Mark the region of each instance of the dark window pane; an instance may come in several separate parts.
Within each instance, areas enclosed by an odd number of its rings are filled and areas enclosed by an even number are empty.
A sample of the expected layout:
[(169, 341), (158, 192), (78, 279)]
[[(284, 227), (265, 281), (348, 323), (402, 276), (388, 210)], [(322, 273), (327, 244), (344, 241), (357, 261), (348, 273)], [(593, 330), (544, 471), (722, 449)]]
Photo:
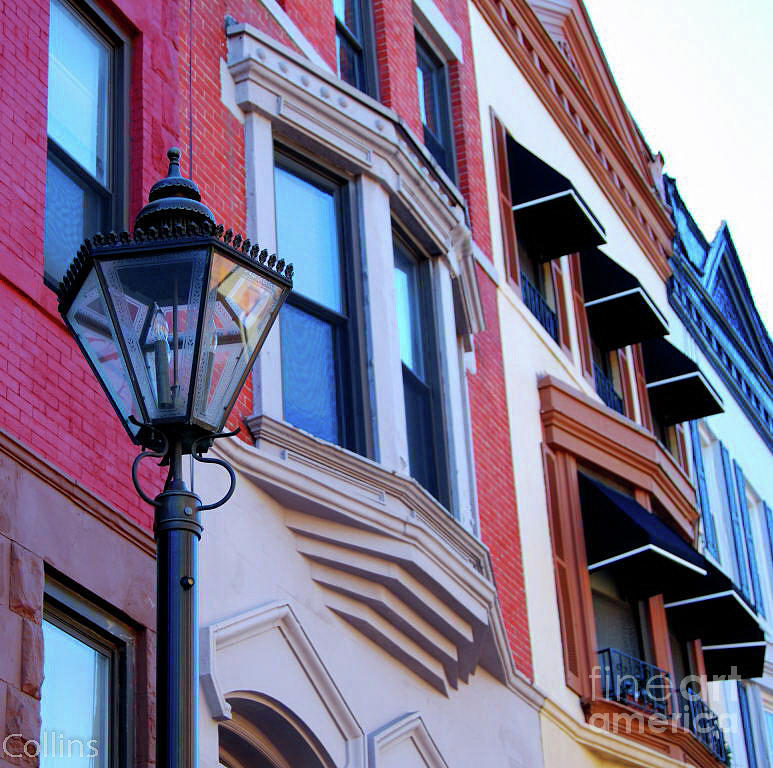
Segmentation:
[(453, 178), (453, 168), (449, 103), (447, 91), (445, 65), (418, 36), (416, 42), (417, 64), (417, 81), (420, 113), (424, 131), (424, 142), (427, 148), (447, 174)]
[(336, 37), (336, 44), (338, 68), (338, 74), (341, 79), (359, 89), (363, 90), (365, 86), (364, 61), (363, 53), (361, 49), (354, 46), (348, 41), (345, 34), (338, 30)]
[(292, 305), (285, 305), (280, 314), (284, 405), (285, 419), (292, 424), (332, 443), (339, 443), (336, 377), (335, 373), (334, 330), (330, 324)]
[(57, 285), (77, 252), (84, 238), (103, 228), (105, 224), (105, 203), (94, 190), (75, 175), (68, 174), (49, 156), (47, 166), (45, 232), (44, 256), (46, 277)]
[(428, 491), (434, 496), (438, 497), (438, 485), (436, 465), (436, 449), (433, 439), (433, 418), (430, 389), (407, 368), (403, 366), (404, 393), (410, 470), (411, 475)]
[(278, 166), (275, 170), (275, 183), (277, 250), (282, 259), (295, 265), (294, 293), (303, 295), (323, 306), (342, 313), (342, 301), (339, 240), (335, 194)]
[[(44, 679), (41, 698), (42, 733), (46, 734), (49, 748), (41, 751), (40, 768), (54, 768), (65, 764), (70, 768), (105, 768), (109, 765), (110, 747), (110, 656), (75, 637), (50, 621), (43, 620), (44, 653)], [(62, 738), (62, 754), (56, 748)]]
[(421, 117), (423, 125), (437, 137), (441, 137), (441, 128), (438, 117), (438, 109), (436, 87), (437, 69), (432, 64), (427, 57), (419, 53), (417, 64), (417, 76)]
[(110, 107), (111, 48), (88, 24), (59, 0), (52, 0), (50, 21), (48, 107), (48, 135), (87, 171), (104, 185), (108, 186), (109, 170), (109, 137), (108, 132)]

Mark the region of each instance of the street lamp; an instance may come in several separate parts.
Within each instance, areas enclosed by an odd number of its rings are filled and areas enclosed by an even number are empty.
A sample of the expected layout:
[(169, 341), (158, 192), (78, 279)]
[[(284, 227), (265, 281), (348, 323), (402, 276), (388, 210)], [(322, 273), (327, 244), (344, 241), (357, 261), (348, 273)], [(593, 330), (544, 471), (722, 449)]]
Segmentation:
[[(235, 473), (224, 460), (202, 457), (216, 439), (233, 434), (222, 431), (240, 390), (292, 286), (293, 267), (215, 223), (212, 212), (202, 203), (197, 185), (180, 174), (178, 148), (168, 151), (169, 174), (151, 187), (148, 204), (136, 216), (133, 238), (128, 232), (99, 234), (84, 242), (59, 286), (59, 309), (133, 442), (145, 449), (135, 460), (131, 472), (138, 494), (155, 508), (154, 532), (157, 544), (157, 768), (193, 768), (197, 764), (198, 640), (197, 591), (197, 545), (203, 531), (200, 512), (224, 504), (234, 491)], [(203, 505), (182, 478), (182, 457), (188, 453), (197, 461), (219, 464), (229, 470), (230, 489), (218, 503)], [(146, 457), (156, 457), (170, 467), (164, 489), (154, 500), (144, 492), (138, 481), (139, 462)]]

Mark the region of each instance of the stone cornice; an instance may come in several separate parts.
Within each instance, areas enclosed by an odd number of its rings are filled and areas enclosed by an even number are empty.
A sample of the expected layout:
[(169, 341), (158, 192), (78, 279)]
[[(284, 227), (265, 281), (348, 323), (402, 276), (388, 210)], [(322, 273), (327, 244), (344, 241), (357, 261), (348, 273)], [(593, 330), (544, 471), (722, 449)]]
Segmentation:
[(765, 442), (769, 449), (773, 450), (773, 398), (768, 384), (769, 380), (734, 330), (722, 315), (709, 294), (689, 269), (685, 269), (677, 263), (674, 269), (674, 276), (668, 286), (669, 302), (717, 373)]
[(376, 463), (263, 415), (247, 421), (257, 444), (253, 447), (239, 440), (221, 441), (219, 450), (229, 462), (287, 509), (286, 524), (296, 537), (298, 551), (310, 562), (312, 579), (323, 588), (328, 607), (350, 625), (387, 649), (400, 645), (402, 662), (438, 689), (445, 691), (445, 677), (453, 688), (480, 664), (534, 708), (541, 706), (542, 696), (515, 668), (509, 648), (487, 548), (465, 530), (412, 478), (385, 470)]
[(235, 84), (235, 101), (244, 112), (259, 111), (271, 120), (278, 135), (313, 146), (322, 157), (335, 157), (337, 163), (355, 172), (368, 174), (380, 182), (407, 214), (416, 218), (433, 241), (434, 251), (446, 252), (451, 244), (452, 232), (459, 226), (466, 227), (466, 208), (462, 195), (400, 118), (394, 112), (325, 71), (264, 33), (245, 24), (228, 26), (229, 58), (228, 65)]
[(125, 539), (144, 553), (155, 558), (156, 548), (152, 532), (106, 502), (95, 494), (87, 490), (28, 448), (13, 436), (0, 428), (0, 454), (9, 457), (27, 472), (43, 481), (102, 524)]
[(699, 515), (694, 487), (685, 473), (651, 433), (628, 419), (615, 413), (552, 376), (544, 376), (538, 383), (544, 439), (553, 450), (564, 451), (619, 477), (623, 482), (651, 493), (670, 515), (672, 521), (689, 540), (693, 540)]
[[(652, 748), (635, 740), (632, 736), (613, 733), (577, 719), (563, 709), (551, 699), (546, 699), (541, 714), (553, 725), (558, 728), (576, 743), (581, 745), (587, 750), (621, 765), (637, 766), (637, 768), (685, 768), (685, 762), (671, 757), (664, 753), (662, 749)], [(719, 768), (719, 764), (712, 758), (708, 758), (702, 746), (689, 733), (684, 732), (680, 746), (686, 747), (693, 757), (697, 756), (704, 760), (696, 761), (696, 765), (713, 768)]]
[(492, 30), (594, 177), (660, 277), (665, 280), (672, 274), (667, 260), (671, 250), (673, 224), (655, 192), (651, 181), (644, 176), (630, 155), (631, 151), (620, 139), (566, 59), (525, 0), (473, 0), (476, 6)]

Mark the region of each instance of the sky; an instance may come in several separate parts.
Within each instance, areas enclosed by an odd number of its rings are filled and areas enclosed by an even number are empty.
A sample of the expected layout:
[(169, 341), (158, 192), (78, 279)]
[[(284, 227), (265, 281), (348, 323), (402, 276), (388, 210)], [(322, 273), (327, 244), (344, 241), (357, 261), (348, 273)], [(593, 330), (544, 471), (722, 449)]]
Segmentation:
[(773, 0), (584, 0), (620, 92), (653, 151), (664, 153), (666, 173), (675, 178), (681, 195), (708, 241), (712, 240), (723, 219), (727, 221), (761, 317), (773, 336), (773, 227), (773, 75)]

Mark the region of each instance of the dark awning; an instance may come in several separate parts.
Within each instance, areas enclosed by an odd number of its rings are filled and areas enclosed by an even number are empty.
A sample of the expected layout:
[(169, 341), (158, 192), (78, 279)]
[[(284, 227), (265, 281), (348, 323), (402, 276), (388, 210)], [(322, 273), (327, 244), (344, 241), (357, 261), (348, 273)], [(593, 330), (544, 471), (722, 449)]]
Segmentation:
[(703, 646), (703, 653), (707, 677), (710, 680), (716, 677), (730, 678), (736, 676), (742, 679), (749, 679), (763, 676), (766, 647), (766, 641), (760, 641), (725, 645)]
[(604, 228), (567, 178), (508, 136), (508, 158), (511, 187), (512, 209), (514, 213), (517, 234), (532, 256), (541, 261), (548, 261), (564, 255), (606, 243)]
[(598, 346), (606, 350), (617, 349), (652, 338), (664, 336), (668, 331), (666, 319), (634, 276), (597, 248), (581, 252), (581, 265), (585, 306), (592, 337)]
[(702, 418), (711, 415), (723, 412), (722, 400), (695, 363), (683, 353), (663, 338), (654, 338), (644, 342), (642, 346), (646, 379), (651, 409), (655, 417), (666, 426)]
[(743, 678), (757, 677), (762, 674), (765, 652), (764, 632), (754, 611), (741, 595), (729, 577), (703, 557), (707, 577), (698, 584), (698, 589), (692, 584), (674, 584), (666, 595), (666, 606), (669, 626), (677, 637), (687, 640), (701, 639), (708, 676), (736, 674)]
[(692, 546), (632, 498), (580, 473), (579, 484), (582, 507), (588, 568), (591, 572), (599, 570), (613, 573), (616, 579), (623, 583), (632, 596), (645, 597), (663, 593), (674, 583), (697, 582), (705, 578), (704, 558), (696, 552)]

